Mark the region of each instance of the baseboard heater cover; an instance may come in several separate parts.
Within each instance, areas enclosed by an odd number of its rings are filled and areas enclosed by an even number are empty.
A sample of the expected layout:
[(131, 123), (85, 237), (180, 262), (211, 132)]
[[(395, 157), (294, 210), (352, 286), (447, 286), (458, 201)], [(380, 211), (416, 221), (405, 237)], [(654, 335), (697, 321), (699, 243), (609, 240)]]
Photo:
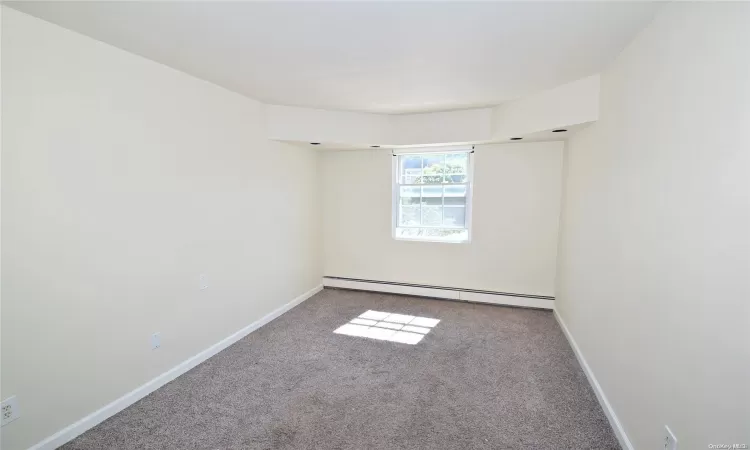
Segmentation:
[(323, 276), (323, 286), (330, 287), (392, 293), (473, 302), (546, 309), (554, 310), (554, 296), (546, 296), (501, 292), (419, 284), (373, 280), (329, 276)]

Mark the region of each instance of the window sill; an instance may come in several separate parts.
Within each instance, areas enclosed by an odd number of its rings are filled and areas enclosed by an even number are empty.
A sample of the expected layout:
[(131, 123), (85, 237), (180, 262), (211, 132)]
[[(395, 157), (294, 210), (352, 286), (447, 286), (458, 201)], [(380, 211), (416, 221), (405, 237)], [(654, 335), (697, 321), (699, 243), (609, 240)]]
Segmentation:
[(470, 239), (462, 240), (450, 240), (428, 239), (415, 238), (397, 237), (392, 238), (397, 241), (415, 242), (434, 243), (457, 244), (468, 244), (472, 241)]

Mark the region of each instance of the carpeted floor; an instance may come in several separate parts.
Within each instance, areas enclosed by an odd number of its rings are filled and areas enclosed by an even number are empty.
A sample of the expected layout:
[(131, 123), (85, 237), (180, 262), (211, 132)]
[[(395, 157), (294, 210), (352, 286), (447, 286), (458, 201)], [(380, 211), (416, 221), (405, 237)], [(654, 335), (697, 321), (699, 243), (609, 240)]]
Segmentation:
[[(551, 312), (351, 291), (327, 289), (162, 388), (64, 446), (64, 449), (573, 449), (619, 449), (616, 438), (564, 336)], [(415, 345), (337, 334), (332, 332), (368, 310), (420, 316), (441, 320)]]

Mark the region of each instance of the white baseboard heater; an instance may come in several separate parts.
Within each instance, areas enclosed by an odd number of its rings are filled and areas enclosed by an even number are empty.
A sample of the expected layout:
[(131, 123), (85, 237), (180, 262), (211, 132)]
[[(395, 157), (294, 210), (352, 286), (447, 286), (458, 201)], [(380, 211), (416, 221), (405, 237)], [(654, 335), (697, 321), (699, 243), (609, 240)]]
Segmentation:
[(323, 285), (326, 287), (381, 292), (408, 295), (447, 299), (462, 301), (544, 309), (554, 310), (554, 297), (524, 294), (467, 289), (450, 287), (424, 285), (396, 282), (358, 279), (330, 276), (323, 276)]

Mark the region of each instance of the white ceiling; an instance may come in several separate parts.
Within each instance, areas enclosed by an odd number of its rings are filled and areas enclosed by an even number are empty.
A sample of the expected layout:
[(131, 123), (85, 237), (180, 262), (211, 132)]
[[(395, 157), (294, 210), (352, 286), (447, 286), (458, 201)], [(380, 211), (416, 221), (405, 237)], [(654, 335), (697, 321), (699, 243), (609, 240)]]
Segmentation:
[(268, 103), (384, 113), (432, 111), (491, 105), (599, 72), (650, 21), (658, 7), (656, 3), (628, 2), (507, 2), (501, 3), (475, 2), (315, 2), (293, 3), (271, 2), (32, 2), (5, 3), (12, 7)]

